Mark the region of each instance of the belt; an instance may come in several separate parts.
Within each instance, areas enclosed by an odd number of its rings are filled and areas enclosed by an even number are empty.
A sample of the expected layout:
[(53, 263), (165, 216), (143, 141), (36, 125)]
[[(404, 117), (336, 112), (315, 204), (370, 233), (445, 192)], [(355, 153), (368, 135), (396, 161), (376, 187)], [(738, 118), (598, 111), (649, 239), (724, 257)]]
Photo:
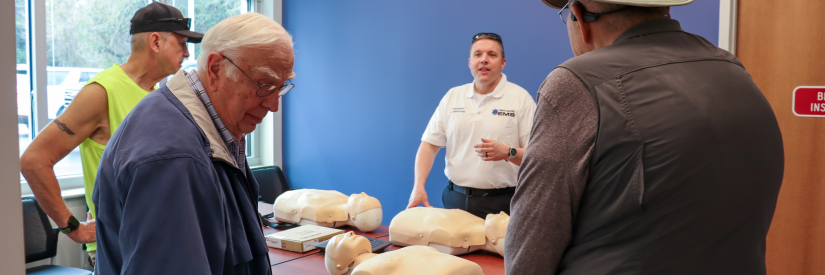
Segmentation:
[(511, 187), (495, 189), (479, 189), (467, 187), (463, 187), (455, 184), (451, 181), (449, 181), (448, 188), (453, 191), (466, 195), (470, 197), (479, 196), (492, 196), (504, 194), (511, 194), (515, 192), (515, 187)]

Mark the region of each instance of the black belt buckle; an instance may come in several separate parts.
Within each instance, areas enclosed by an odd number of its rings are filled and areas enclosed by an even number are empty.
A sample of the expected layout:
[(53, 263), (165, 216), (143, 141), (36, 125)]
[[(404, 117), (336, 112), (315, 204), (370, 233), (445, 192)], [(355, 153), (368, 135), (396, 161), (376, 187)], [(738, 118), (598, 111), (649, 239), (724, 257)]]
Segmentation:
[(464, 196), (472, 197), (472, 191), (468, 188), (460, 186), (455, 184), (451, 181), (449, 181), (449, 188), (452, 192), (453, 191), (466, 195)]
[(493, 196), (502, 193), (506, 193), (505, 189), (478, 189), (469, 187), (465, 187), (457, 185), (450, 181), (449, 184), (451, 190), (460, 193), (464, 194), (468, 197), (482, 196), (483, 197)]
[(456, 184), (451, 181), (450, 183), (452, 186), (453, 191), (463, 194), (469, 198), (475, 197), (478, 196), (486, 197), (487, 195), (487, 190), (472, 188), (473, 187), (468, 187), (460, 186)]

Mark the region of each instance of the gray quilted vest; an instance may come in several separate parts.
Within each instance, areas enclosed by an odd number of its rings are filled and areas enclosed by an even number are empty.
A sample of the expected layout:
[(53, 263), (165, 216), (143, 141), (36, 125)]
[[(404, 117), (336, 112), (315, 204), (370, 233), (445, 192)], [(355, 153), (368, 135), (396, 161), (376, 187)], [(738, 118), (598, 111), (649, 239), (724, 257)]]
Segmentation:
[(684, 32), (677, 21), (668, 19), (642, 23), (626, 31), (612, 45), (574, 58), (561, 65), (581, 79), (596, 101), (599, 117), (595, 148), (589, 166), (589, 175), (582, 201), (574, 219), (572, 239), (559, 267), (559, 274), (765, 274), (765, 239), (772, 219), (784, 169), (783, 145), (780, 130), (770, 105), (736, 57), (710, 43), (702, 37)]

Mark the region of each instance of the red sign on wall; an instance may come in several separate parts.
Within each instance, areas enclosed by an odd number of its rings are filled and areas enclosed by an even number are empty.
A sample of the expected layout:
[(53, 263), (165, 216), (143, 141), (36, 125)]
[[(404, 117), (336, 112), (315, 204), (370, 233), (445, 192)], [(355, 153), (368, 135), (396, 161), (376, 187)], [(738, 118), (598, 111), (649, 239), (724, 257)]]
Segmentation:
[(821, 86), (820, 87), (800, 86), (795, 89), (793, 93), (793, 111), (795, 115), (803, 117), (825, 117), (825, 87)]

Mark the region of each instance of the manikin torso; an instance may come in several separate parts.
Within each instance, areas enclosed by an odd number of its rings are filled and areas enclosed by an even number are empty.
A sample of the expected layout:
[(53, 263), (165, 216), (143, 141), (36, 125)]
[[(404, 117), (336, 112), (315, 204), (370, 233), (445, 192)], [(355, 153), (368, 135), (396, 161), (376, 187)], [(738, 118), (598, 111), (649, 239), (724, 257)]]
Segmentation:
[(509, 216), (503, 212), (499, 214), (488, 214), (486, 221), (465, 211), (457, 209), (447, 209), (424, 207), (417, 207), (402, 211), (394, 217), (390, 225), (390, 238), (394, 245), (401, 246), (419, 245), (432, 247), (443, 253), (458, 255), (467, 253), (482, 249), (503, 255), (504, 241), (509, 220)]
[(340, 227), (346, 225), (353, 226), (364, 232), (369, 232), (378, 228), (381, 224), (383, 214), (380, 202), (375, 198), (364, 193), (347, 196), (337, 191), (309, 189), (288, 190), (277, 198), (273, 206), (273, 212), (276, 220), (283, 222), (296, 223), (304, 225), (309, 224), (330, 227)]
[(412, 246), (380, 254), (373, 254), (368, 239), (349, 232), (333, 237), (328, 243), (325, 254), (325, 264), (328, 272), (333, 275), (417, 275), (421, 274), (436, 275), (483, 275), (483, 271), (479, 265), (470, 261), (450, 255), (442, 253), (431, 247), (421, 246)]

